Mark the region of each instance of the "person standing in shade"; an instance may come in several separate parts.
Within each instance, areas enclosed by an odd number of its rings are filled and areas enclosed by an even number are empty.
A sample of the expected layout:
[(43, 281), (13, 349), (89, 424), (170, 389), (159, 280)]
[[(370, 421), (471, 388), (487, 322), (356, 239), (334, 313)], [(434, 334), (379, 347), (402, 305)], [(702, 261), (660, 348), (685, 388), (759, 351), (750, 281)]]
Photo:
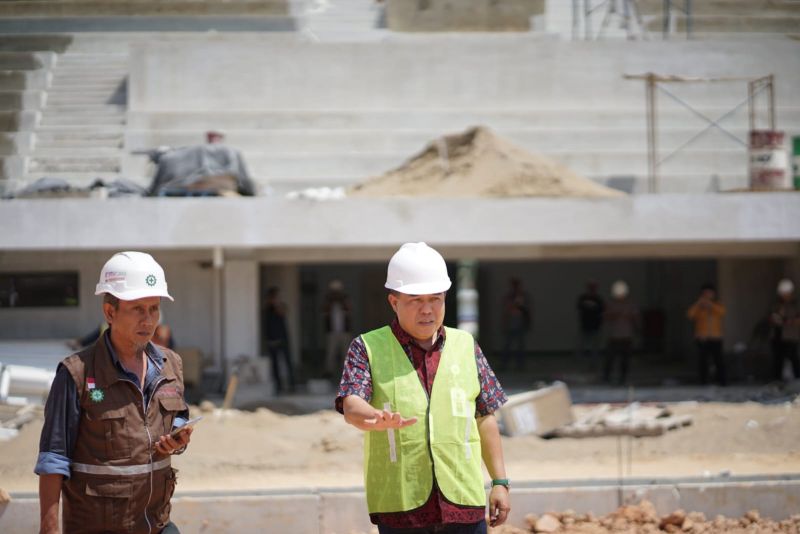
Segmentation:
[[(294, 389), (294, 372), (291, 358), (287, 324), (286, 319), (286, 305), (279, 299), (279, 287), (270, 287), (267, 292), (267, 297), (263, 311), (262, 320), (262, 335), (264, 336), (267, 352), (272, 361), (272, 370), (278, 393), (286, 392)], [(281, 367), (285, 368), (288, 383), (284, 383)]]
[(698, 353), (698, 378), (701, 384), (709, 384), (709, 364), (713, 362), (716, 382), (723, 386), (727, 384), (727, 378), (723, 352), (723, 319), (726, 312), (725, 308), (719, 301), (715, 286), (709, 283), (702, 286), (699, 297), (688, 309), (687, 316), (694, 324), (694, 335)]
[(629, 289), (626, 282), (618, 279), (611, 287), (612, 300), (608, 304), (604, 312), (604, 317), (608, 339), (604, 363), (603, 378), (605, 382), (611, 383), (613, 371), (616, 362), (619, 361), (620, 372), (617, 384), (622, 385), (627, 382), (635, 335), (639, 327), (640, 320), (639, 309), (629, 300)]
[(783, 380), (783, 369), (785, 360), (788, 360), (791, 364), (794, 379), (800, 378), (800, 358), (798, 358), (798, 341), (800, 341), (800, 312), (795, 295), (794, 283), (788, 279), (784, 279), (779, 282), (777, 290), (778, 298), (771, 311), (769, 321), (772, 327), (771, 335), (772, 363), (772, 377), (776, 380)]
[(605, 303), (602, 297), (597, 293), (597, 283), (592, 281), (587, 284), (585, 293), (580, 295), (577, 302), (577, 308), (579, 316), (579, 326), (580, 330), (578, 351), (579, 355), (590, 356), (593, 368), (598, 360), (600, 348), (602, 341), (602, 334), (601, 330), (605, 308)]
[(177, 354), (151, 342), (159, 321), (161, 297), (170, 299), (163, 270), (149, 254), (131, 251), (114, 254), (102, 268), (95, 295), (103, 295), (102, 308), (108, 327), (90, 346), (60, 362), (47, 401), (35, 473), (39, 476), (40, 534), (59, 533), (59, 502), (63, 499), (62, 516), (63, 530), (67, 533), (177, 534), (179, 529), (170, 521), (170, 501), (176, 485), (176, 470), (171, 467), (171, 455), (183, 453), (190, 440), (192, 429), (187, 427), (173, 436), (171, 431), (183, 427), (188, 419), (188, 407), (185, 401), (181, 358)]
[(347, 356), (335, 405), (347, 422), (364, 432), (365, 461), (365, 485), (368, 511), (380, 534), (442, 533), (457, 534), (487, 534), (486, 500), (481, 459), (493, 481), (489, 498), (489, 516), (492, 527), (504, 523), (510, 510), (509, 493), (497, 420), (493, 414), (507, 399), (479, 346), (470, 334), (461, 330), (444, 327), (445, 295), (451, 284), (443, 257), (424, 243), (406, 243), (390, 259), (387, 276), (388, 301), (397, 318), (389, 325), (361, 335), (352, 342)]
[(505, 345), (503, 356), (504, 360), (504, 368), (509, 369), (513, 360), (517, 371), (524, 369), (525, 344), (528, 331), (531, 325), (532, 313), (528, 296), (523, 289), (521, 280), (515, 277), (510, 279), (510, 289), (504, 300), (503, 310)]
[(323, 313), (325, 318), (326, 336), (326, 347), (325, 370), (326, 377), (332, 377), (339, 370), (352, 338), (351, 331), (351, 307), (349, 298), (345, 292), (343, 284), (339, 279), (330, 281), (323, 308)]

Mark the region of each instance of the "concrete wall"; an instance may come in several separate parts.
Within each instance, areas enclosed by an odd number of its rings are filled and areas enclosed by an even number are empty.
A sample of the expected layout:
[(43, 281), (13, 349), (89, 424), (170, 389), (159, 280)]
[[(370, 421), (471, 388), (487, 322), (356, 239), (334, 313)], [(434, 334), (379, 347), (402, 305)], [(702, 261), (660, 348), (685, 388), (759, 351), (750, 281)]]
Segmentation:
[[(625, 80), (622, 75), (648, 72), (703, 77), (752, 77), (775, 73), (778, 125), (790, 135), (800, 134), (800, 111), (795, 104), (800, 98), (800, 43), (789, 40), (642, 42), (567, 42), (528, 35), (417, 34), (391, 37), (379, 42), (314, 44), (290, 39), (265, 38), (257, 40), (216, 35), (199, 40), (166, 38), (131, 44), (129, 109), (125, 151), (164, 145), (178, 146), (201, 142), (204, 129), (225, 130), (232, 145), (241, 149), (256, 181), (279, 192), (308, 186), (352, 184), (397, 166), (435, 137), (476, 124), (485, 124), (529, 150), (548, 155), (598, 182), (620, 175), (638, 177), (634, 192), (647, 191), (642, 177), (647, 174), (644, 81)], [(747, 186), (747, 154), (745, 148), (713, 128), (661, 166), (662, 192), (703, 192), (716, 187), (728, 189)], [(667, 89), (712, 119), (720, 118), (746, 97), (746, 82), (669, 84)], [(662, 158), (708, 125), (665, 94), (659, 92), (659, 144)], [(720, 123), (741, 139), (746, 139), (747, 109), (740, 108)], [(123, 174), (143, 177), (149, 173), (142, 156), (123, 158)]]
[(528, 31), (530, 27), (530, 17), (544, 13), (544, 0), (386, 0), (386, 19), (388, 28), (394, 31), (417, 32), (446, 31)]
[[(222, 36), (206, 36), (194, 42), (162, 40), (131, 44), (129, 106), (135, 120), (138, 113), (227, 110), (380, 109), (451, 109), (455, 108), (512, 109), (548, 108), (601, 110), (614, 103), (616, 107), (644, 109), (644, 84), (623, 80), (623, 73), (655, 72), (691, 76), (759, 76), (773, 72), (777, 74), (777, 97), (791, 106), (800, 85), (800, 44), (789, 40), (750, 41), (601, 43), (567, 43), (520, 36), (442, 36), (389, 40), (378, 43), (318, 45), (282, 39), (264, 39), (257, 42), (230, 40)], [(682, 94), (694, 97), (702, 104), (717, 106), (740, 101), (746, 93), (742, 90), (721, 91), (710, 84), (687, 86)]]

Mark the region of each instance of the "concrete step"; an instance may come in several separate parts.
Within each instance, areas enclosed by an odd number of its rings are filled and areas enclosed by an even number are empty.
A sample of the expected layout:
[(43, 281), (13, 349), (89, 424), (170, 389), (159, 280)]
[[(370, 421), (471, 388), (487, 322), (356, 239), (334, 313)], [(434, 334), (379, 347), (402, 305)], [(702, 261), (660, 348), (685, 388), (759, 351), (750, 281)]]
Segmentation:
[(41, 91), (4, 91), (0, 93), (0, 111), (18, 111), (29, 110), (34, 111), (39, 109), (44, 105), (45, 99), (45, 93)]
[(79, 172), (79, 173), (102, 172), (117, 173), (120, 169), (120, 161), (118, 157), (104, 156), (70, 157), (41, 157), (37, 155), (30, 159), (28, 166), (28, 172), (58, 173)]
[[(292, 178), (325, 182), (338, 177), (364, 178), (381, 174), (399, 166), (409, 158), (408, 154), (286, 154), (281, 156), (267, 155), (262, 153), (244, 152), (244, 157), (252, 174), (266, 178)], [(545, 154), (584, 176), (647, 175), (647, 153), (626, 151), (608, 152), (550, 152)], [(746, 175), (748, 162), (746, 151), (729, 150), (687, 152), (663, 165), (660, 170), (664, 174), (738, 175)]]
[[(439, 133), (418, 129), (387, 129), (314, 129), (278, 130), (225, 130), (226, 140), (229, 145), (245, 151), (255, 150), (274, 155), (303, 152), (312, 153), (386, 152), (410, 155), (420, 150)], [(595, 128), (575, 129), (553, 128), (503, 128), (495, 130), (497, 134), (508, 139), (533, 152), (560, 150), (589, 151), (628, 149), (646, 150), (646, 133), (644, 128)], [(126, 132), (127, 145), (135, 149), (168, 146), (176, 147), (197, 144), (203, 139), (204, 130), (176, 131), (133, 131)], [(662, 152), (677, 148), (695, 135), (697, 130), (685, 128), (661, 129), (658, 137), (659, 147)], [(697, 149), (730, 149), (738, 146), (727, 136), (715, 131), (710, 131), (693, 142), (688, 148)], [(735, 128), (732, 133), (746, 141), (747, 133), (745, 128)], [(789, 133), (800, 132), (800, 121), (792, 129), (786, 128)]]
[(63, 179), (75, 187), (88, 187), (98, 179), (106, 181), (112, 181), (120, 178), (120, 173), (115, 171), (89, 171), (85, 172), (69, 171), (49, 171), (45, 172), (39, 171), (28, 171), (24, 176), (24, 180), (29, 183), (43, 177), (56, 178)]
[(46, 107), (42, 112), (46, 114), (51, 113), (71, 113), (80, 114), (87, 113), (113, 115), (126, 113), (126, 106), (115, 104), (106, 104), (102, 103), (92, 104), (53, 104), (48, 101)]
[(80, 124), (85, 125), (121, 125), (125, 124), (126, 120), (124, 115), (115, 115), (117, 116), (98, 114), (65, 114), (43, 114), (40, 121), (40, 126), (61, 125), (76, 125)]
[[(0, 17), (0, 33), (39, 34), (66, 32), (71, 34), (92, 33), (121, 33), (206, 32), (210, 31), (229, 32), (293, 32), (296, 28), (296, 22), (294, 17), (287, 15), (221, 15), (185, 16), (139, 15), (135, 16), (123, 15), (110, 15), (106, 16), (48, 16)], [(95, 50), (90, 44), (81, 49), (89, 51)], [(222, 5), (226, 2), (216, 2)]]
[(26, 71), (5, 70), (0, 72), (0, 91), (19, 90), (43, 90), (48, 88), (50, 80), (50, 73), (44, 70)]
[[(200, 130), (217, 129), (221, 130), (294, 129), (419, 129), (439, 133), (455, 131), (474, 125), (486, 125), (493, 128), (565, 128), (570, 129), (601, 128), (611, 126), (615, 128), (644, 128), (646, 124), (645, 110), (636, 108), (570, 109), (519, 109), (515, 110), (489, 109), (432, 109), (428, 110), (418, 109), (387, 111), (359, 110), (305, 110), (257, 111), (243, 112), (235, 110), (212, 112), (189, 112), (129, 113), (130, 130)], [(659, 113), (658, 122), (659, 128), (686, 128), (705, 127), (706, 123), (684, 110), (665, 111)], [(800, 107), (781, 107), (776, 110), (781, 124), (800, 124)], [(723, 125), (747, 125), (746, 111), (741, 111), (723, 121)], [(727, 108), (698, 108), (708, 116), (716, 118), (727, 112)]]
[(0, 156), (23, 155), (31, 154), (34, 144), (34, 132), (5, 132), (0, 134)]
[(73, 36), (65, 34), (48, 34), (40, 35), (30, 34), (28, 35), (0, 35), (0, 51), (51, 51), (60, 53), (65, 51), (73, 41)]
[(34, 70), (49, 67), (36, 52), (0, 52), (0, 70)]
[(5, 111), (0, 113), (0, 132), (33, 131), (36, 127), (39, 120), (39, 113), (32, 111)]
[(176, 15), (193, 16), (216, 15), (284, 15), (288, 13), (288, 0), (227, 0), (223, 2), (216, 0), (183, 0), (179, 1), (131, 0), (124, 1), (114, 0), (73, 0), (71, 1), (20, 1), (0, 2), (0, 17), (16, 17), (37, 16), (58, 17), (81, 16), (163, 16)]
[(126, 153), (118, 146), (105, 146), (94, 144), (75, 145), (53, 144), (43, 144), (37, 141), (36, 145), (35, 158), (50, 161), (54, 161), (58, 159), (67, 159), (71, 161), (79, 152), (81, 158), (113, 158), (117, 160)]

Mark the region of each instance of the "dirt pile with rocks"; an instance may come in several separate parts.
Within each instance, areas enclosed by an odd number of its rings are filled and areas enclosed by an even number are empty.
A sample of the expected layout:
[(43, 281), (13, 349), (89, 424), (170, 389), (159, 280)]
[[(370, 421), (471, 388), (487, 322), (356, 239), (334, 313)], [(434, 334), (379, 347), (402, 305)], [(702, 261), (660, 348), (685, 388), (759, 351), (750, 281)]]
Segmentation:
[(706, 518), (703, 513), (678, 510), (666, 516), (660, 516), (651, 502), (643, 501), (639, 504), (623, 506), (610, 514), (600, 517), (595, 517), (591, 514), (578, 514), (570, 510), (560, 513), (549, 513), (539, 516), (530, 513), (525, 518), (527, 529), (506, 525), (489, 530), (491, 534), (563, 533), (572, 534), (591, 534), (622, 533), (637, 534), (674, 533), (699, 534), (789, 533), (796, 534), (800, 531), (800, 514), (791, 516), (791, 518), (779, 521), (761, 517), (758, 511), (750, 511), (740, 518), (727, 518), (720, 515), (712, 519)]
[(577, 174), (562, 164), (548, 157), (530, 152), (497, 135), (486, 127), (474, 127), (460, 133), (443, 136), (431, 142), (419, 153), (394, 170), (352, 187), (346, 192), (348, 197), (375, 197), (398, 196), (425, 197), (617, 197), (625, 194), (596, 183)]

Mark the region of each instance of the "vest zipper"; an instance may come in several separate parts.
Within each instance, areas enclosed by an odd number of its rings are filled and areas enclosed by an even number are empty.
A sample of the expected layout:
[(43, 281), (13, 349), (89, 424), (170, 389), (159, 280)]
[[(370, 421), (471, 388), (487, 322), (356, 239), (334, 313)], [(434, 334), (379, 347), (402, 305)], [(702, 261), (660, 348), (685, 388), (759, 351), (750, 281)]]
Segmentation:
[[(125, 378), (119, 380), (132, 383), (140, 394), (142, 402), (142, 411), (143, 421), (148, 438), (148, 451), (149, 463), (151, 467), (149, 471), (149, 493), (147, 502), (144, 508), (144, 516), (148, 529), (148, 533), (152, 531), (152, 527), (147, 514), (147, 509), (150, 503), (153, 491), (153, 473), (152, 469), (153, 459), (153, 442), (147, 419), (147, 410), (149, 406), (149, 401), (153, 395), (146, 401), (145, 402), (144, 392), (139, 385), (130, 380)], [(152, 393), (154, 394), (159, 386), (166, 378), (160, 377), (153, 387)]]

